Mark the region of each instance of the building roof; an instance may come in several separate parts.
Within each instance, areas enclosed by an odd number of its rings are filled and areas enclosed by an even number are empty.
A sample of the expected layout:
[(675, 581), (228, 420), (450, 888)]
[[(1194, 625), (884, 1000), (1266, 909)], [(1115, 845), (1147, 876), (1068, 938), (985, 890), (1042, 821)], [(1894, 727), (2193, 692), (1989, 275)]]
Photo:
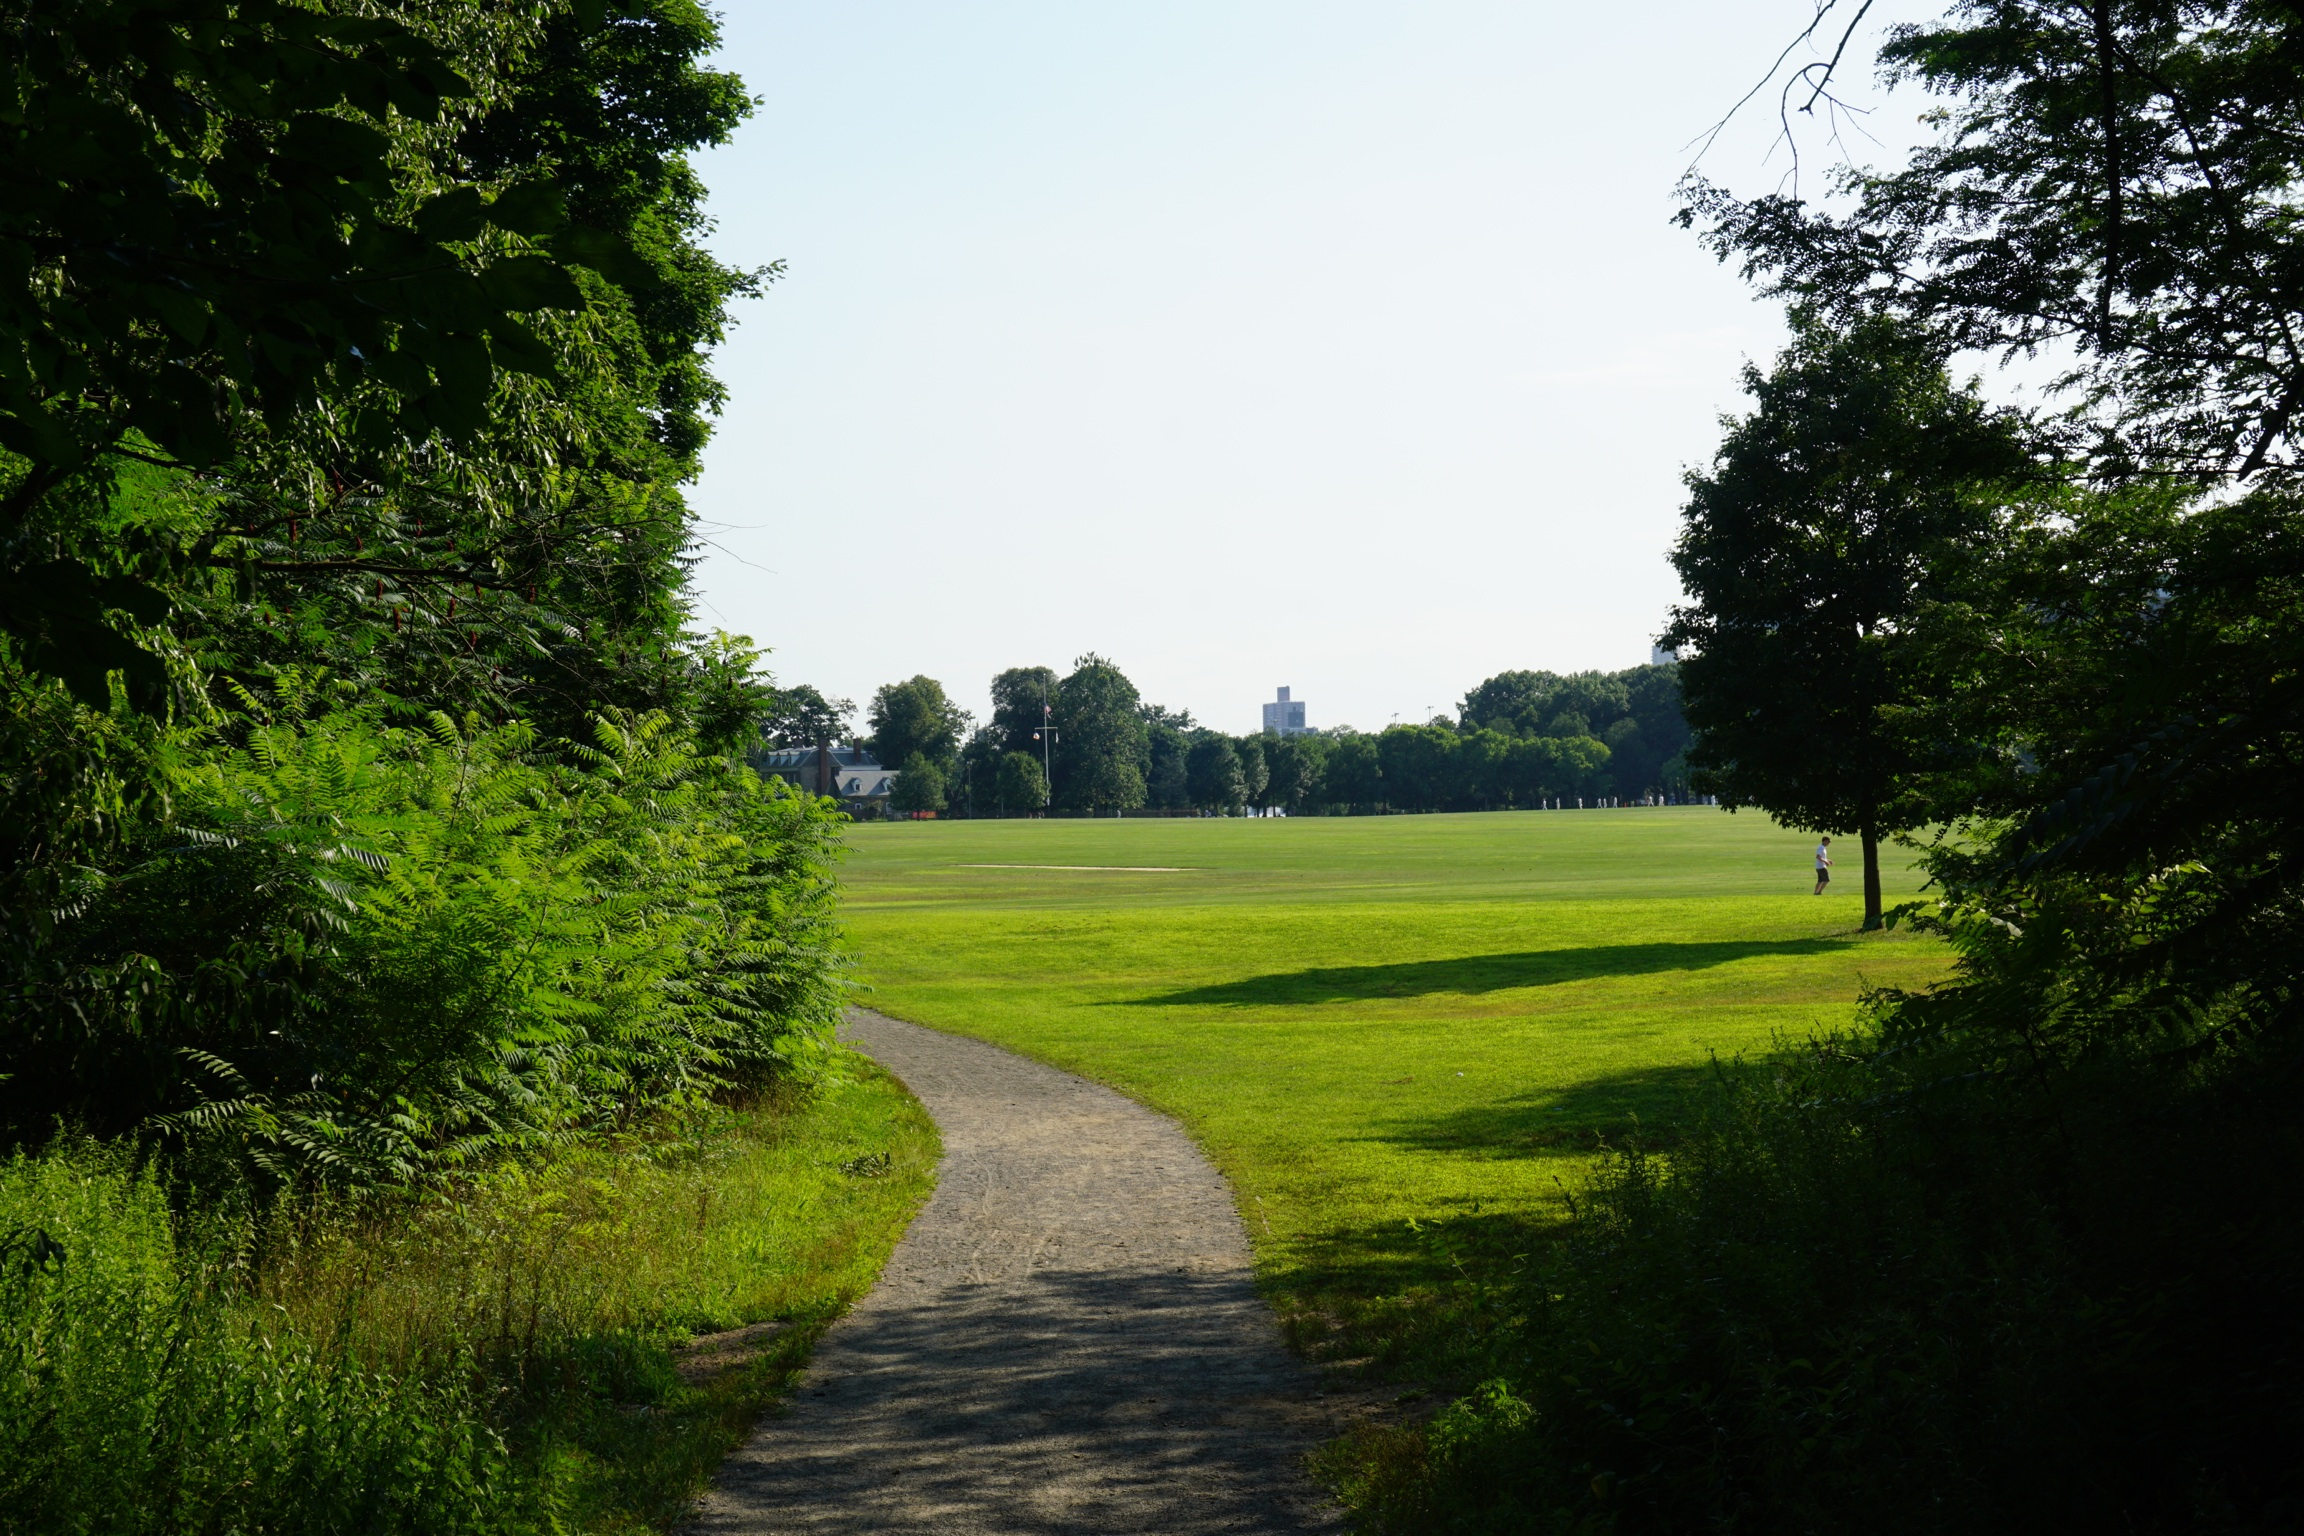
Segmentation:
[[(800, 747), (767, 750), (754, 755), (753, 762), (761, 772), (781, 772), (812, 765), (816, 759), (817, 747)], [(882, 766), (870, 752), (860, 747), (833, 747), (829, 753), (836, 770), (879, 770)]]

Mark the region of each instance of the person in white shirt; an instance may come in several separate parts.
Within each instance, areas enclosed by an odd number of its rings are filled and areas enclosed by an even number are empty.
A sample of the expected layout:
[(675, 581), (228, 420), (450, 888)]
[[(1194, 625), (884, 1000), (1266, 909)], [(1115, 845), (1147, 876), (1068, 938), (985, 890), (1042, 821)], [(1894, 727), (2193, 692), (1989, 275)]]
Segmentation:
[(1829, 850), (1831, 840), (1829, 836), (1823, 836), (1815, 851), (1816, 895), (1825, 894), (1830, 878), (1831, 859)]

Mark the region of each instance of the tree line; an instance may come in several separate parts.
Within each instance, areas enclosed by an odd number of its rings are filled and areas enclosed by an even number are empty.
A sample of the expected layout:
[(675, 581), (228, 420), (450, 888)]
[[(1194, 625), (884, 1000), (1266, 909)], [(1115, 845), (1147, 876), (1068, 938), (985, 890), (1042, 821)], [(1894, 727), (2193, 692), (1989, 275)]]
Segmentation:
[[(1299, 733), (1232, 736), (1197, 725), (1190, 714), (1145, 702), (1119, 667), (1091, 653), (1065, 675), (1045, 667), (1009, 668), (991, 680), (992, 717), (981, 725), (952, 701), (939, 681), (923, 675), (882, 686), (872, 698), (859, 744), (899, 771), (892, 808), (971, 817), (1151, 810), (1232, 815), (1277, 811), (1292, 815), (1494, 810), (1686, 796), (1688, 733), (1671, 664), (1571, 675), (1515, 670), (1488, 678), (1464, 697), (1457, 717), (1363, 733), (1346, 726)], [(780, 691), (763, 727), (764, 746), (807, 746), (847, 739), (855, 706), (801, 685)]]

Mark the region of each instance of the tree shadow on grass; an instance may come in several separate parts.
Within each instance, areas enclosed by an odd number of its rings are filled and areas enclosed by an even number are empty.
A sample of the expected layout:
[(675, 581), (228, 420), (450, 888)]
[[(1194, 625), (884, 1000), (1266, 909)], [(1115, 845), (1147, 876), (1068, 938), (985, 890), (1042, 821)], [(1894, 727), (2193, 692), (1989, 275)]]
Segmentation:
[[(1540, 1272), (1543, 1249), (1560, 1237), (1563, 1212), (1461, 1196), (1436, 1202), (1413, 1219), (1344, 1224), (1297, 1238), (1293, 1265), (1267, 1283), (1292, 1343), (1316, 1359), (1366, 1366), (1376, 1378), (1456, 1382), (1461, 1385), (1500, 1369), (1496, 1351), (1508, 1344), (1525, 1305), (1524, 1278)], [(1721, 1068), (1705, 1062), (1631, 1069), (1558, 1089), (1424, 1117), (1396, 1119), (1376, 1129), (1373, 1139), (1420, 1151), (1499, 1159), (1561, 1157), (1562, 1190), (1574, 1190), (1583, 1177), (1568, 1160), (1608, 1147), (1668, 1150), (1703, 1104)]]
[(1651, 1150), (1668, 1149), (1720, 1069), (1708, 1061), (1631, 1069), (1564, 1086), (1420, 1118), (1390, 1121), (1376, 1138), (1410, 1150), (1494, 1158), (1515, 1158), (1560, 1153), (1584, 1153), (1636, 1144)]
[(1789, 957), (1828, 953), (1849, 947), (1847, 939), (1808, 938), (1771, 941), (1658, 942), (1488, 954), (1392, 964), (1317, 968), (1266, 975), (1128, 1000), (1124, 1006), (1289, 1006), (1452, 993), (1474, 994), (1611, 977), (1704, 969), (1756, 957)]

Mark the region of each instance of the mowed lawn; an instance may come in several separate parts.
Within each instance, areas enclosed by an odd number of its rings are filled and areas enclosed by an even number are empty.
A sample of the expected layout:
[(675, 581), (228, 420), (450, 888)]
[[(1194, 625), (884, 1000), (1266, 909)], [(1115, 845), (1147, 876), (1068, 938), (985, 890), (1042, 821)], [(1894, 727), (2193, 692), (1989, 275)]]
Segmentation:
[[(863, 823), (850, 831), (846, 911), (870, 1005), (895, 1016), (983, 1038), (1107, 1083), (1182, 1120), (1234, 1184), (1266, 1284), (1306, 1343), (1328, 1326), (1412, 1371), (1446, 1371), (1432, 1346), (1405, 1342), (1485, 1266), (1507, 1262), (1589, 1169), (1596, 1146), (1632, 1131), (1663, 1144), (1712, 1058), (1763, 1055), (1783, 1040), (1848, 1026), (1865, 985), (1916, 986), (1942, 974), (1942, 947), (1907, 931), (1861, 936), (1858, 854), (1847, 844), (1834, 895), (1810, 895), (1813, 839), (1754, 814), (1695, 808), (1365, 818)], [(1887, 882), (1892, 900), (1920, 883), (1898, 852)]]

